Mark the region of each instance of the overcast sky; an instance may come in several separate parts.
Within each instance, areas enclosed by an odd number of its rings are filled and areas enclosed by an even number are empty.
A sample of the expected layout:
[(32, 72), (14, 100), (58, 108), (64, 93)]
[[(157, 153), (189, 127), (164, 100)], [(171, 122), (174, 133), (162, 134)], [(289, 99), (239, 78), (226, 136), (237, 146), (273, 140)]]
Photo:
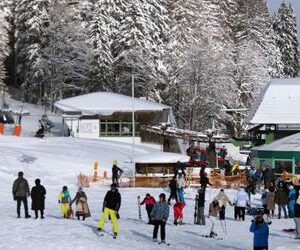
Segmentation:
[[(300, 0), (283, 0), (287, 3), (292, 3), (292, 5), (294, 9), (297, 19), (298, 33), (298, 38), (300, 41)], [(273, 12), (276, 11), (282, 2), (284, 1), (282, 0), (268, 0), (269, 8), (271, 13), (275, 13)]]

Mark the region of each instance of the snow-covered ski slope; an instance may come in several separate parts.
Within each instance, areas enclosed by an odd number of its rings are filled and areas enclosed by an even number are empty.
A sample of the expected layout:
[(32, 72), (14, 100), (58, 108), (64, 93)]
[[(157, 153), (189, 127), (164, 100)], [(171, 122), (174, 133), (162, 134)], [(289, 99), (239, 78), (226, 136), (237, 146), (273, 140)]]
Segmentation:
[[(96, 231), (98, 218), (101, 214), (103, 199), (108, 187), (96, 187), (86, 190), (92, 215), (87, 221), (65, 220), (61, 217), (56, 197), (63, 185), (68, 185), (74, 197), (76, 189), (76, 175), (79, 171), (92, 173), (92, 166), (94, 161), (98, 159), (100, 167), (109, 166), (114, 159), (118, 159), (121, 165), (131, 156), (130, 145), (113, 142), (75, 139), (71, 138), (48, 138), (44, 139), (28, 138), (16, 138), (8, 136), (0, 136), (0, 210), (1, 216), (0, 249), (71, 249), (162, 249), (166, 248), (179, 249), (251, 249), (252, 245), (252, 235), (249, 231), (251, 217), (247, 217), (247, 222), (238, 222), (233, 220), (233, 208), (227, 207), (227, 236), (222, 232), (221, 225), (217, 225), (217, 232), (224, 240), (220, 241), (204, 238), (200, 236), (208, 233), (210, 229), (209, 219), (206, 226), (199, 226), (193, 225), (193, 214), (195, 190), (186, 190), (186, 199), (187, 205), (184, 211), (184, 219), (185, 225), (176, 227), (172, 224), (173, 216), (172, 209), (167, 227), (167, 242), (171, 243), (171, 247), (160, 245), (151, 241), (153, 227), (146, 224), (146, 214), (143, 207), (143, 222), (138, 221), (137, 195), (144, 196), (148, 191), (157, 198), (160, 192), (166, 192), (162, 189), (140, 188), (121, 188), (122, 202), (120, 213), (120, 230), (118, 239), (114, 240), (109, 234), (99, 237)], [(46, 208), (46, 220), (22, 219), (16, 219), (15, 203), (12, 198), (11, 191), (12, 182), (19, 170), (23, 170), (31, 185), (33, 184), (35, 178), (40, 178), (47, 189)], [(282, 219), (274, 220), (270, 228), (270, 249), (298, 249), (299, 242), (293, 239), (291, 234), (280, 232), (284, 228), (294, 227), (292, 219)], [(157, 151), (143, 146), (137, 146), (137, 156), (148, 155)], [(208, 189), (206, 199), (208, 204), (216, 194), (218, 190)], [(111, 232), (111, 225), (108, 221), (104, 228), (106, 232)], [(227, 191), (233, 200), (236, 190)]]

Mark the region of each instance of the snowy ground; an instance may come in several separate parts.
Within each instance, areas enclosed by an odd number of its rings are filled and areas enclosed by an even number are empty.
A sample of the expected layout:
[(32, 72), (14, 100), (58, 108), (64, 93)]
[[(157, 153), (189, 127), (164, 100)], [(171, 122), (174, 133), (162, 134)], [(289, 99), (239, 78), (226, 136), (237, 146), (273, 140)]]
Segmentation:
[[(104, 141), (82, 140), (70, 138), (48, 138), (41, 140), (33, 138), (16, 138), (3, 135), (0, 139), (0, 210), (1, 216), (0, 249), (79, 249), (161, 249), (169, 247), (151, 243), (152, 227), (138, 220), (137, 201), (137, 195), (144, 196), (148, 191), (156, 197), (162, 192), (166, 191), (162, 189), (121, 188), (122, 201), (119, 237), (115, 240), (109, 235), (99, 238), (96, 232), (98, 219), (101, 214), (102, 202), (108, 187), (96, 187), (86, 190), (92, 215), (87, 221), (67, 220), (62, 219), (56, 197), (63, 185), (68, 185), (72, 195), (75, 195), (76, 188), (76, 176), (80, 171), (92, 173), (93, 161), (98, 160), (101, 168), (110, 167), (112, 160), (116, 159), (126, 167), (125, 161), (131, 156), (130, 145), (120, 143)], [(193, 225), (193, 214), (195, 190), (191, 189), (186, 191), (187, 205), (184, 212), (186, 225), (176, 227), (172, 224), (173, 216), (172, 211), (167, 226), (167, 241), (171, 243), (170, 249), (252, 249), (252, 235), (249, 231), (251, 217), (247, 217), (247, 222), (238, 222), (233, 220), (233, 208), (227, 208), (227, 236), (223, 233), (220, 224), (216, 230), (224, 240), (220, 241), (202, 238), (200, 235), (209, 233), (210, 223), (205, 226)], [(16, 219), (15, 205), (11, 193), (11, 185), (19, 170), (23, 170), (31, 185), (35, 178), (41, 178), (48, 191), (46, 202), (46, 220), (22, 219)], [(270, 227), (270, 249), (299, 249), (299, 241), (292, 239), (293, 234), (283, 233), (281, 229), (295, 227), (292, 219), (285, 219), (279, 220), (275, 219)], [(158, 151), (142, 146), (137, 146), (137, 156), (148, 155)], [(210, 188), (207, 192), (207, 204), (211, 201), (218, 191)], [(111, 225), (108, 221), (105, 227), (106, 232), (111, 232)], [(227, 190), (228, 193), (233, 200), (235, 190)], [(143, 220), (146, 221), (146, 214), (143, 207)], [(254, 199), (254, 203), (260, 202)]]

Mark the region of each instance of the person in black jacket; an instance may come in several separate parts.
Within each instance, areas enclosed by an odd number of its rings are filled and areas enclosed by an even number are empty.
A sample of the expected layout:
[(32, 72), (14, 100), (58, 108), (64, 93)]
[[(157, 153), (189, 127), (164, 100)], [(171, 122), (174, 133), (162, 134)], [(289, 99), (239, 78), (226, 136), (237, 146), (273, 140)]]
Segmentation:
[(205, 225), (206, 224), (205, 221), (204, 211), (205, 203), (205, 190), (202, 188), (201, 187), (198, 191), (198, 208), (197, 215), (198, 213), (197, 220), (197, 224), (201, 225)]
[(175, 199), (177, 204), (178, 202), (177, 189), (178, 187), (176, 177), (174, 176), (170, 182), (169, 185), (170, 191), (170, 195), (168, 199), (168, 204), (171, 205), (170, 201), (172, 200), (170, 199)]
[(207, 173), (203, 173), (205, 174), (201, 176), (200, 179), (200, 183), (202, 190), (203, 188), (205, 192), (206, 189), (208, 184), (209, 185), (211, 186), (212, 185), (209, 181), (208, 176), (207, 178)]
[(107, 193), (104, 199), (103, 206), (103, 214), (101, 218), (100, 219), (98, 226), (98, 231), (102, 231), (102, 229), (106, 221), (108, 215), (109, 216), (110, 216), (112, 222), (114, 235), (115, 239), (118, 233), (118, 224), (117, 220), (119, 217), (118, 211), (119, 211), (121, 204), (121, 196), (117, 188), (116, 184), (112, 184), (111, 186), (111, 190), (107, 192)]
[(32, 210), (35, 211), (35, 219), (38, 219), (38, 211), (40, 211), (41, 217), (41, 219), (44, 219), (45, 200), (46, 191), (44, 187), (39, 183), (41, 183), (40, 179), (36, 179), (35, 182), (36, 186), (32, 188), (31, 192), (32, 206)]
[(115, 183), (118, 188), (119, 186), (119, 179), (123, 172), (123, 170), (119, 168), (116, 164), (113, 164), (112, 171), (112, 182), (114, 185)]

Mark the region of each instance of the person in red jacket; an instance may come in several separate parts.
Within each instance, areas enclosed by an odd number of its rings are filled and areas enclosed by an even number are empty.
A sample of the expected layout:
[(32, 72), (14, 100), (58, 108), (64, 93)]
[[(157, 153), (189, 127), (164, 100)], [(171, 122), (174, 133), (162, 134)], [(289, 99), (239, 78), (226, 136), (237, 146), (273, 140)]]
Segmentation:
[(151, 213), (155, 203), (156, 203), (156, 202), (153, 196), (152, 196), (148, 193), (147, 193), (145, 198), (144, 199), (140, 204), (140, 205), (144, 205), (145, 203), (147, 213), (149, 220), (148, 224), (151, 224)]
[(185, 206), (185, 202), (182, 202), (180, 201), (175, 204), (174, 204), (173, 208), (174, 212), (174, 223), (175, 225), (182, 224), (183, 216), (183, 209)]

